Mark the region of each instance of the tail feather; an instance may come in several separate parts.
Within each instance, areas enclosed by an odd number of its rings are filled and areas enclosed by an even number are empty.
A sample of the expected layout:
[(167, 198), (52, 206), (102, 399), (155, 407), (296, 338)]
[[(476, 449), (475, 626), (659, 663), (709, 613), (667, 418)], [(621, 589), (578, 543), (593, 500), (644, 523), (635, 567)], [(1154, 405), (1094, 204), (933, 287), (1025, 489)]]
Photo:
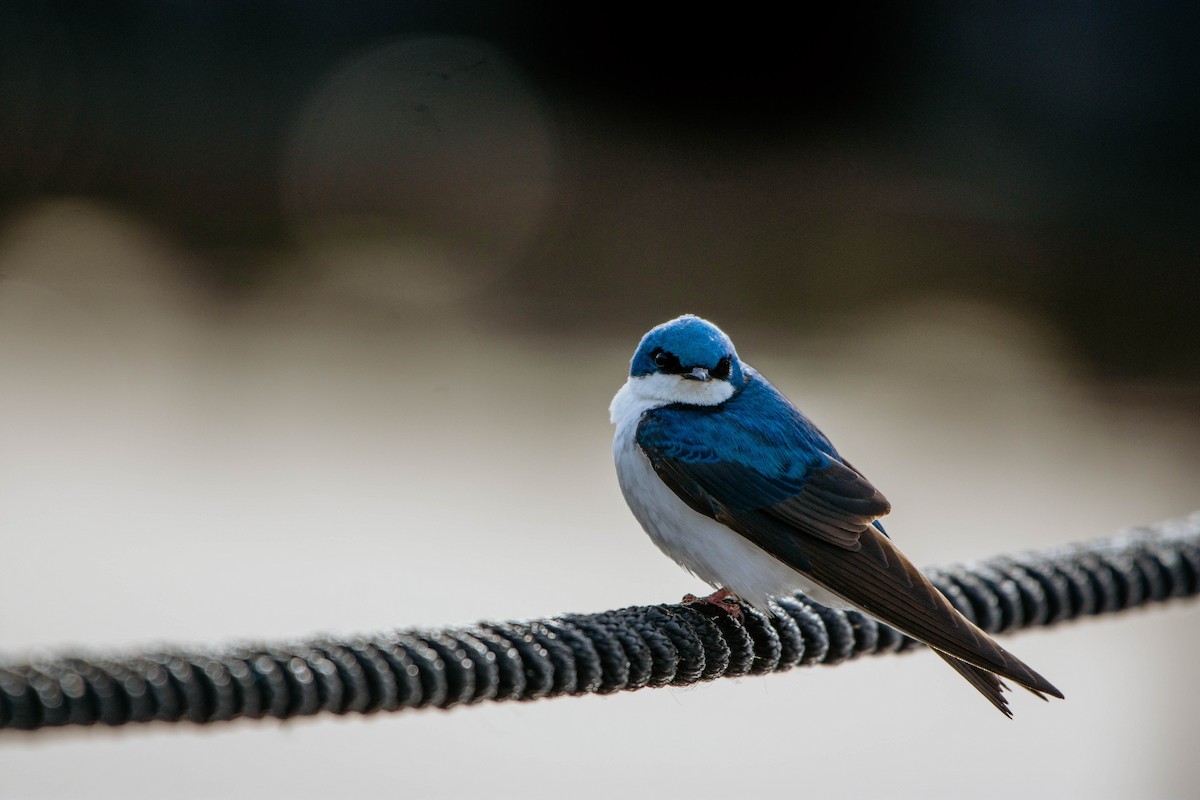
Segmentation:
[[(873, 617), (921, 641), (958, 663), (951, 663), (963, 676), (968, 677), (959, 664), (967, 664), (973, 668), (975, 676), (967, 679), (991, 700), (998, 690), (980, 688), (980, 681), (989, 687), (1004, 677), (1044, 698), (1048, 695), (1062, 699), (1062, 693), (1046, 679), (998, 644), (985, 632), (961, 615), (941, 592), (885, 537), (870, 527), (860, 537), (861, 549), (855, 552), (837, 549), (820, 541), (804, 540), (804, 556), (809, 560), (807, 573), (824, 587), (838, 587), (835, 593)], [(993, 674), (992, 680), (981, 678), (980, 673)]]
[[(1009, 688), (995, 674), (937, 650), (933, 650), (973, 686), (1001, 712), (1007, 717), (1011, 719), (1014, 715), (1003, 692)], [(1044, 699), (1044, 695), (1031, 689), (1030, 690)]]

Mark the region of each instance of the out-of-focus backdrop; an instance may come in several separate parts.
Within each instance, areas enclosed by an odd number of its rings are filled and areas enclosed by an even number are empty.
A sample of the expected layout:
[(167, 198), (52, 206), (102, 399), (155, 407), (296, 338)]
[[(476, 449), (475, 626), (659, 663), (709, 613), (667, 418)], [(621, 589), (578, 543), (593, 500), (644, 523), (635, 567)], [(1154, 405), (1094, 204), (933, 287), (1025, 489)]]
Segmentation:
[[(895, 505), (890, 531), (917, 563), (933, 565), (1081, 539), (1200, 508), (1200, 73), (1194, 39), (1200, 17), (1188, 4), (1054, 4), (855, 6), (776, 18), (756, 7), (656, 18), (646, 7), (365, 2), (264, 4), (46, 2), (0, 6), (0, 657), (25, 658), (75, 645), (104, 649), (336, 633), (554, 614), (668, 600), (704, 588), (655, 551), (626, 509), (613, 480), (606, 409), (639, 336), (652, 325), (689, 310), (722, 324), (749, 360), (815, 418)], [(1010, 646), (1066, 691), (1067, 702), (1044, 705), (1019, 694), (1009, 723), (927, 653), (677, 690), (360, 718), (49, 732), (0, 740), (0, 797), (299, 797), (380, 790), (415, 797), (661, 796), (1194, 797), (1200, 608), (1183, 605), (1019, 636)]]

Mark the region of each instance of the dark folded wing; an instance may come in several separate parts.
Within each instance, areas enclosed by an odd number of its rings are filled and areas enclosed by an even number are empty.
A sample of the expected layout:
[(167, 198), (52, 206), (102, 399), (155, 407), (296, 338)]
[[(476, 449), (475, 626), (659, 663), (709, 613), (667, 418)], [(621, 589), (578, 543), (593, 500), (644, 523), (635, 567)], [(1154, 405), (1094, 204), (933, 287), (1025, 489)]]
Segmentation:
[[(890, 509), (886, 500), (863, 476), (843, 461), (821, 433), (764, 381), (760, 387), (753, 384), (726, 404), (721, 411), (672, 406), (646, 413), (638, 428), (638, 442), (661, 479), (692, 509), (718, 520), (795, 569), (876, 618), (966, 664), (1004, 676), (1032, 690), (1061, 697), (1057, 689), (962, 616), (873, 523)], [(1000, 689), (973, 669), (951, 664), (995, 703)]]
[[(1007, 678), (1031, 690), (1060, 697), (1061, 693), (1044, 678), (1001, 647), (984, 632), (957, 612), (943, 594), (883, 535), (871, 528), (860, 537), (860, 550), (852, 554), (819, 541), (797, 541), (794, 550), (809, 566), (803, 571), (818, 582), (878, 619), (948, 655)], [(772, 549), (773, 554), (789, 564), (794, 556)], [(746, 530), (734, 523), (725, 523), (747, 536)]]
[(659, 477), (694, 509), (716, 519), (727, 514), (741, 516), (745, 524), (756, 526), (758, 537), (769, 538), (780, 533), (790, 537), (799, 532), (851, 551), (859, 550), (859, 537), (877, 518), (891, 510), (887, 500), (858, 474), (835, 461), (799, 477), (767, 476), (752, 467), (736, 462), (710, 461), (692, 462), (664, 457), (646, 450), (647, 454)]
[[(712, 408), (671, 406), (646, 413), (638, 427), (638, 442), (661, 478), (692, 508), (714, 518), (720, 513), (757, 515), (771, 523), (782, 523), (792, 536), (796, 531), (852, 551), (857, 549), (860, 534), (891, 509), (887, 500), (858, 472), (842, 461), (824, 435), (766, 382), (753, 373), (751, 383), (716, 414)], [(770, 538), (779, 527), (769, 523), (758, 535)]]

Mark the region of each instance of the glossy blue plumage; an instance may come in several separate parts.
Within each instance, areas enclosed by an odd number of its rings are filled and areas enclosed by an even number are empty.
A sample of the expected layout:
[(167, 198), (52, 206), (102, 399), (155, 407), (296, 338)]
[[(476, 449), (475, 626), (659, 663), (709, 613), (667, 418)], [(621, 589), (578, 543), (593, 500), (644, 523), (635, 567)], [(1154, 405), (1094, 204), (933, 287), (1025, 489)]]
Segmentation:
[(631, 362), (629, 379), (613, 400), (610, 412), (617, 429), (613, 447), (621, 489), (635, 514), (660, 549), (701, 578), (766, 610), (770, 600), (800, 589), (828, 601), (854, 607), (926, 643), (1005, 714), (1009, 714), (999, 675), (1042, 695), (1062, 696), (1055, 687), (968, 622), (888, 538), (878, 520), (891, 510), (888, 501), (840, 455), (826, 436), (769, 382), (739, 358), (729, 338), (714, 325), (690, 314), (652, 328), (642, 339)]
[(637, 443), (654, 457), (674, 459), (683, 465), (723, 464), (746, 473), (734, 496), (720, 497), (731, 509), (742, 510), (772, 505), (800, 492), (816, 470), (823, 469), (840, 457), (827, 438), (768, 382), (748, 367), (745, 383), (721, 406), (701, 407), (673, 404), (645, 412), (637, 431)]
[(794, 565), (802, 568), (810, 562), (802, 549), (795, 547), (797, 531), (849, 549), (859, 549), (858, 536), (869, 524), (884, 532), (876, 519), (891, 510), (885, 498), (850, 466), (845, 463), (826, 436), (765, 379), (750, 367), (744, 367), (744, 377), (730, 398), (718, 406), (699, 406), (677, 403), (646, 411), (637, 427), (636, 441), (658, 474), (694, 510), (733, 525), (768, 550), (783, 556)]
[(666, 351), (677, 357), (681, 365), (713, 368), (723, 358), (729, 357), (732, 362), (729, 380), (733, 383), (739, 383), (743, 380), (742, 368), (732, 341), (719, 329), (702, 319), (693, 315), (686, 315), (655, 327), (644, 335), (631, 361), (630, 377), (640, 377), (660, 371), (653, 359), (655, 352)]

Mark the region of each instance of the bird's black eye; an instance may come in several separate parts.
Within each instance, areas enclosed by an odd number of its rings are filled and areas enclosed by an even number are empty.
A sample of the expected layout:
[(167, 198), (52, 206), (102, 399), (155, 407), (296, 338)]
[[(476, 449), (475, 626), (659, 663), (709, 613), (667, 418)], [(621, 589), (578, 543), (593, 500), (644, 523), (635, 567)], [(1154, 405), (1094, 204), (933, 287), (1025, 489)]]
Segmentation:
[(660, 370), (669, 374), (674, 374), (681, 373), (683, 370), (678, 358), (674, 354), (661, 350), (654, 352), (652, 358), (655, 364)]
[(714, 369), (712, 369), (710, 374), (714, 378), (722, 380), (726, 380), (730, 377), (731, 369), (731, 360), (728, 356), (720, 360)]

